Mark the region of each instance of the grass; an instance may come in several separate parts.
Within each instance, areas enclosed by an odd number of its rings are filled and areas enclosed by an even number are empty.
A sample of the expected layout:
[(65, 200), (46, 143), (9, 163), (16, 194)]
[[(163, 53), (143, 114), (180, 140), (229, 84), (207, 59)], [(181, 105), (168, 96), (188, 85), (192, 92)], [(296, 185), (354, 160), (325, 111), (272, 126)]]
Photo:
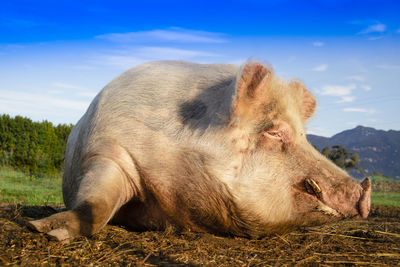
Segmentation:
[(371, 178), (373, 187), (372, 198), (371, 200), (374, 205), (383, 206), (389, 206), (400, 207), (400, 186), (399, 182), (389, 177), (380, 175), (372, 175)]
[(25, 174), (12, 169), (3, 167), (4, 168), (0, 168), (0, 203), (18, 203), (28, 205), (58, 205), (63, 204), (61, 189), (61, 178), (50, 178), (46, 177), (40, 178), (32, 178)]
[(389, 193), (375, 192), (377, 193), (372, 193), (372, 197), (371, 201), (374, 205), (383, 206), (391, 206), (400, 207), (400, 194), (398, 193)]

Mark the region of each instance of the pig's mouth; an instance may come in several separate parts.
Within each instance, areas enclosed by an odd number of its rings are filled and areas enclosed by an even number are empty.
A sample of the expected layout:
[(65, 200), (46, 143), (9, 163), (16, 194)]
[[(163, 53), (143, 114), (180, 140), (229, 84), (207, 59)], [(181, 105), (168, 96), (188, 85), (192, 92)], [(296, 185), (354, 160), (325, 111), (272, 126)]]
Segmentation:
[(318, 184), (314, 180), (310, 178), (306, 178), (304, 182), (305, 187), (307, 192), (313, 196), (318, 201), (318, 205), (316, 208), (317, 211), (322, 213), (330, 217), (335, 217), (339, 219), (349, 217), (360, 217), (365, 218), (368, 216), (370, 209), (371, 185), (370, 179), (366, 177), (361, 184), (362, 190), (361, 195), (356, 206), (356, 210), (350, 214), (345, 214), (336, 209), (331, 207), (324, 201), (323, 192)]
[(316, 207), (317, 211), (321, 212), (326, 215), (333, 217), (340, 218), (345, 218), (346, 216), (340, 212), (330, 207), (321, 201), (320, 200), (320, 204), (317, 208)]
[(307, 192), (311, 195), (318, 201), (318, 205), (315, 209), (319, 212), (321, 212), (325, 215), (331, 216), (335, 217), (340, 218), (344, 217), (343, 214), (332, 208), (327, 205), (323, 199), (323, 195), (322, 191), (320, 187), (314, 180), (310, 178), (306, 178), (304, 182), (305, 187)]

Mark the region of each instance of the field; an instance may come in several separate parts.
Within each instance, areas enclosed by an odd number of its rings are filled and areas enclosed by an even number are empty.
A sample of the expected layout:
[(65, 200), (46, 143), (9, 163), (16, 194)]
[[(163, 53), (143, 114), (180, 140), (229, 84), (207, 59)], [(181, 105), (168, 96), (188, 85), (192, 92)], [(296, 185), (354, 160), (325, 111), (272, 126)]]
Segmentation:
[(15, 171), (10, 168), (0, 168), (0, 203), (24, 203), (30, 205), (62, 205), (63, 203), (61, 189), (61, 178), (50, 178), (46, 177), (42, 178), (38, 178), (30, 177), (20, 172)]
[[(49, 239), (43, 234), (30, 231), (25, 225), (28, 220), (48, 216), (63, 209), (59, 204), (60, 180), (37, 181), (26, 177), (24, 183), (14, 185), (21, 192), (13, 194), (12, 182), (21, 174), (8, 170), (0, 173), (0, 193), (0, 266), (5, 265), (42, 266), (67, 265), (78, 266), (83, 265), (106, 266), (130, 265), (153, 266), (195, 266), (206, 265), (231, 266), (314, 265), (330, 266), (334, 265), (345, 266), (364, 265), (391, 266), (400, 264), (400, 207), (396, 185), (374, 183), (374, 188), (381, 188), (384, 192), (374, 194), (372, 212), (367, 220), (347, 220), (324, 226), (298, 229), (297, 231), (279, 235), (272, 235), (261, 239), (253, 240), (244, 238), (215, 236), (211, 234), (187, 232), (182, 233), (149, 231), (145, 232), (134, 232), (119, 226), (111, 225), (89, 238), (81, 237), (65, 246)], [(43, 194), (41, 198), (33, 196)]]

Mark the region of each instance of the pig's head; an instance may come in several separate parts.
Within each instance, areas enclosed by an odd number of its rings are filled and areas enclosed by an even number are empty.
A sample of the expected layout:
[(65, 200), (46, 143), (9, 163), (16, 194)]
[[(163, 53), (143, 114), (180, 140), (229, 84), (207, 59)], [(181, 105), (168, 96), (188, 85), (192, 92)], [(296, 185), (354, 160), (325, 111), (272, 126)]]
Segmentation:
[(316, 103), (310, 92), (298, 80), (287, 83), (279, 79), (267, 68), (257, 63), (249, 63), (244, 65), (236, 80), (236, 93), (233, 99), (232, 110), (231, 127), (234, 137), (232, 142), (237, 148), (237, 154), (241, 155), (240, 163), (235, 168), (239, 169), (240, 178), (236, 185), (238, 198), (241, 199), (243, 209), (251, 210), (251, 215), (257, 220), (271, 226), (288, 224), (297, 225), (315, 225), (350, 217), (367, 217), (370, 209), (370, 203), (371, 185), (368, 179), (360, 184), (322, 155), (307, 141), (305, 131), (305, 121), (313, 115)]

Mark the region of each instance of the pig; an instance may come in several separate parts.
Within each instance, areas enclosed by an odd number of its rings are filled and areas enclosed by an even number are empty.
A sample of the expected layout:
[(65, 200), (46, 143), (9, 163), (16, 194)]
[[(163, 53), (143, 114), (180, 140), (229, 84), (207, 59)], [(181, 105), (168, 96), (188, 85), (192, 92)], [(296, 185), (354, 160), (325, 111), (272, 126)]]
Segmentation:
[(346, 218), (367, 218), (370, 208), (371, 183), (368, 177), (360, 184), (318, 152), (306, 139), (305, 122), (314, 114), (316, 101), (300, 80), (284, 81), (275, 75), (272, 68), (253, 61), (246, 62), (241, 67), (227, 64), (199, 64), (180, 61), (160, 61), (141, 64), (127, 71), (112, 81), (96, 96), (84, 115), (72, 129), (66, 148), (62, 190), (67, 210), (42, 219), (29, 221), (29, 227), (62, 242), (69, 242), (79, 236), (89, 236), (97, 232), (110, 221), (138, 231), (172, 229), (179, 231), (209, 232), (220, 235), (230, 235), (254, 238), (307, 226), (324, 224)]

